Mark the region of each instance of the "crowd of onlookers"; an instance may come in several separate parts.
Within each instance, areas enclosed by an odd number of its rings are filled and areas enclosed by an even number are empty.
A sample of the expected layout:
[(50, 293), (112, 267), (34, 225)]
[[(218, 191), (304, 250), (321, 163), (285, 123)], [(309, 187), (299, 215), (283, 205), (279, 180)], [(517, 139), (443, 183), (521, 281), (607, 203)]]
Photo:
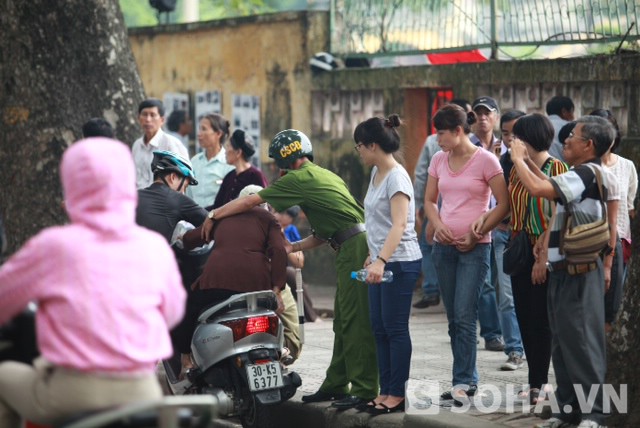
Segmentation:
[[(556, 393), (561, 412), (541, 425), (547, 427), (573, 426), (594, 427), (603, 423), (601, 394), (589, 414), (580, 414), (575, 388), (586, 394), (591, 386), (603, 384), (606, 365), (604, 333), (610, 331), (620, 308), (623, 282), (630, 254), (630, 221), (633, 217), (638, 178), (633, 162), (616, 154), (621, 138), (620, 131), (611, 110), (597, 109), (575, 120), (574, 103), (567, 97), (555, 96), (546, 104), (546, 115), (510, 110), (501, 113), (496, 101), (489, 97), (480, 97), (470, 105), (464, 100), (454, 100), (435, 114), (434, 123), (437, 133), (427, 138), (417, 165), (414, 184), (418, 218), (425, 218), (420, 230), (423, 276), (423, 297), (413, 307), (423, 308), (443, 302), (447, 313), (454, 361), (451, 391), (441, 397), (459, 402), (477, 392), (478, 376), (475, 366), (476, 324), (478, 319), (486, 349), (506, 352), (507, 360), (499, 369), (516, 370), (523, 366), (526, 354), (529, 389), (518, 394), (536, 405), (548, 380), (548, 371), (552, 360), (558, 385)], [(611, 232), (609, 244), (593, 263), (575, 264), (566, 261), (562, 242), (566, 219), (570, 214), (580, 225), (607, 216)], [(518, 273), (503, 263), (504, 250), (519, 233), (525, 233), (531, 247), (530, 255)], [(487, 336), (492, 319), (499, 319), (502, 338)], [(598, 193), (597, 174), (603, 177), (603, 197)], [(495, 137), (493, 131), (498, 123), (502, 139)], [(468, 247), (469, 238), (476, 241), (476, 246)], [(569, 413), (564, 410), (567, 403), (573, 410)]]
[[(0, 323), (16, 313), (27, 300), (40, 301), (38, 328), (52, 335), (38, 335), (42, 354), (35, 367), (0, 364), (0, 426), (15, 426), (21, 416), (46, 423), (68, 413), (126, 402), (133, 396), (116, 392), (125, 383), (142, 397), (154, 398), (160, 393), (151, 379), (156, 360), (169, 357), (171, 347), (181, 354), (182, 377), (195, 366), (190, 354), (190, 339), (200, 310), (241, 291), (274, 290), (285, 331), (282, 362), (290, 365), (302, 351), (293, 289), (303, 287), (295, 270), (303, 268), (305, 251), (328, 243), (336, 252), (337, 287), (334, 312), (334, 348), (326, 378), (317, 392), (302, 397), (303, 402), (330, 401), (338, 409), (356, 408), (374, 415), (402, 411), (412, 352), (409, 320), (415, 283), (421, 276), (423, 295), (414, 308), (445, 304), (453, 360), (451, 389), (440, 396), (460, 406), (477, 392), (480, 380), (476, 366), (478, 323), (485, 349), (506, 353), (500, 370), (517, 370), (528, 364), (528, 387), (518, 395), (533, 404), (545, 398), (551, 361), (558, 381), (555, 393), (560, 411), (540, 427), (598, 427), (604, 423), (601, 389), (590, 412), (580, 413), (577, 388), (587, 397), (591, 387), (605, 382), (605, 336), (617, 319), (631, 246), (630, 221), (633, 217), (638, 178), (633, 162), (616, 154), (622, 137), (612, 112), (601, 108), (577, 119), (570, 98), (556, 95), (546, 104), (547, 115), (500, 109), (495, 99), (484, 95), (470, 103), (459, 98), (439, 108), (432, 119), (436, 132), (425, 140), (413, 181), (396, 156), (401, 149), (400, 116), (372, 117), (358, 124), (353, 135), (357, 155), (372, 172), (363, 205), (354, 199), (341, 177), (315, 164), (312, 143), (304, 133), (290, 128), (274, 136), (268, 154), (281, 170), (281, 177), (269, 185), (263, 173), (250, 162), (256, 150), (249, 135), (239, 129), (231, 133), (229, 121), (217, 113), (199, 119), (197, 139), (201, 151), (190, 158), (185, 139), (193, 125), (184, 111), (173, 111), (164, 132), (164, 107), (158, 99), (146, 99), (138, 107), (138, 119), (144, 134), (129, 149), (113, 139), (113, 128), (101, 118), (90, 119), (83, 128), (85, 140), (73, 145), (63, 156), (61, 174), (70, 225), (41, 232), (0, 268), (0, 282), (12, 286), (0, 288)], [(563, 238), (569, 216), (574, 226), (606, 218), (611, 228), (609, 242), (596, 259), (579, 264), (565, 257)], [(108, 323), (110, 332), (87, 342), (88, 333), (73, 330), (73, 319)], [(503, 254), (518, 236), (524, 239), (528, 254), (516, 272)], [(314, 232), (303, 239), (292, 222), (302, 210)], [(83, 393), (92, 381), (108, 392), (96, 402)], [(33, 387), (45, 390), (37, 406), (24, 406)], [(306, 317), (313, 322), (317, 317), (308, 293), (303, 303)], [(53, 407), (52, 394), (70, 396), (62, 408)], [(365, 268), (367, 286), (354, 280), (350, 273)], [(68, 384), (51, 388), (50, 374), (55, 373)], [(148, 348), (145, 331), (162, 346)], [(144, 318), (132, 315), (143, 309), (150, 312)], [(108, 321), (91, 313), (112, 314)], [(42, 267), (57, 267), (44, 276)], [(113, 346), (127, 337), (128, 346)], [(392, 279), (383, 279), (386, 270), (393, 273)], [(127, 303), (113, 293), (129, 296)]]

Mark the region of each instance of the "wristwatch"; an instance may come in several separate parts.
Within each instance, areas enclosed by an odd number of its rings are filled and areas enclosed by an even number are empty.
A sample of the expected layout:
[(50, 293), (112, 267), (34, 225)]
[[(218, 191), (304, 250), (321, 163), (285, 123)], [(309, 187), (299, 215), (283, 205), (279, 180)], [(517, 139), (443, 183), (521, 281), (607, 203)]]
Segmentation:
[(207, 215), (208, 218), (212, 220), (215, 220), (215, 211), (214, 209), (210, 211)]
[(603, 255), (605, 256), (614, 255), (614, 248), (609, 245), (607, 245), (602, 251)]

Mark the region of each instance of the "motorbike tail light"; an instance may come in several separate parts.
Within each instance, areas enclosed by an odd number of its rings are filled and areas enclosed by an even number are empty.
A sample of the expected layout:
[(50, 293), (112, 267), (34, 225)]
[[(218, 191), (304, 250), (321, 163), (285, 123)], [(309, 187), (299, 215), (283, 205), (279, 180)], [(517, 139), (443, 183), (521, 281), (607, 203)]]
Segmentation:
[(256, 333), (267, 333), (276, 336), (278, 329), (279, 321), (277, 315), (265, 316), (245, 318), (231, 321), (227, 321), (220, 323), (231, 329), (233, 333), (234, 341), (236, 341)]
[(248, 318), (246, 328), (247, 335), (266, 332), (269, 328), (270, 323), (268, 317), (264, 316), (265, 317), (260, 317)]

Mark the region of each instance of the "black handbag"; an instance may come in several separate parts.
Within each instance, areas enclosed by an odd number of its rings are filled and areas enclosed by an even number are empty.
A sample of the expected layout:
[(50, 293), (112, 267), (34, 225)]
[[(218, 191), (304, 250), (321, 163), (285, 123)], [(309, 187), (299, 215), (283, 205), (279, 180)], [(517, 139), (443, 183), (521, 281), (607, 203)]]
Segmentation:
[(511, 236), (503, 252), (503, 272), (508, 275), (513, 276), (521, 274), (531, 267), (532, 261), (534, 257), (531, 242), (525, 229), (529, 214), (529, 203), (527, 203), (525, 217), (523, 223), (523, 229), (516, 234)]

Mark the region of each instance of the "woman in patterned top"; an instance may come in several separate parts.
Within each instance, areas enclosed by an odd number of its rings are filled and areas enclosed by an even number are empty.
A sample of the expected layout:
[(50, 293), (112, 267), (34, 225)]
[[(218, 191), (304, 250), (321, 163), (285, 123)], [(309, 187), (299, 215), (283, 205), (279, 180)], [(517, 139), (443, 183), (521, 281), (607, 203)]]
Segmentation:
[[(519, 393), (524, 397), (528, 396), (531, 404), (536, 404), (541, 387), (548, 382), (548, 373), (551, 357), (551, 334), (547, 313), (547, 254), (540, 252), (535, 260), (531, 260), (531, 268), (511, 277), (514, 304), (529, 369), (528, 378), (530, 390)], [(509, 182), (509, 190), (511, 205), (511, 224), (512, 234), (525, 230), (533, 246), (538, 242), (542, 243), (541, 235), (548, 229), (553, 207), (547, 199), (540, 197), (532, 197), (521, 182), (514, 167), (511, 172)], [(531, 169), (539, 171), (545, 176), (556, 176), (569, 170), (565, 163), (550, 156), (548, 151), (554, 136), (554, 128), (547, 117), (538, 113), (521, 116), (513, 127), (513, 134), (526, 144)]]

